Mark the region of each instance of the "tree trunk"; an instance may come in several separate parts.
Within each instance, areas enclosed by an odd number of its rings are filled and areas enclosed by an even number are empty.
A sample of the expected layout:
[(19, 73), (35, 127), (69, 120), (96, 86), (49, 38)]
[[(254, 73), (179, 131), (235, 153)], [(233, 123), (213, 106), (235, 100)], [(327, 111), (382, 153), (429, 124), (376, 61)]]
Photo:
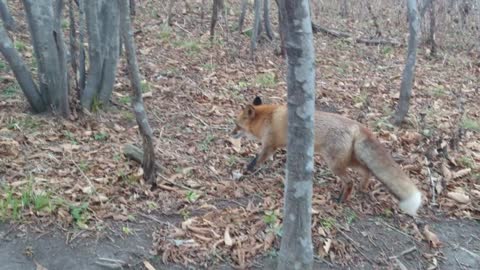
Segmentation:
[(83, 107), (90, 110), (94, 100), (103, 105), (108, 105), (113, 89), (119, 54), (119, 14), (118, 1), (104, 0), (86, 0), (85, 5), (86, 20), (89, 42), (89, 70), (84, 91), (81, 98), (81, 102)]
[(347, 0), (343, 0), (342, 2), (341, 15), (344, 19), (345, 18), (348, 16), (348, 2)]
[(55, 112), (56, 110), (65, 117), (69, 116), (70, 110), (68, 100), (68, 82), (66, 57), (64, 40), (61, 25), (61, 16), (63, 8), (63, 0), (23, 0), (26, 15), (32, 38), (33, 45), (38, 65), (38, 69), (40, 88), (40, 93), (45, 94), (47, 102)]
[(215, 28), (218, 18), (218, 10), (220, 6), (220, 0), (213, 0), (212, 11), (211, 21), (210, 30), (210, 40), (213, 40), (215, 33)]
[(168, 4), (167, 22), (167, 23), (170, 27), (172, 24), (172, 19), (173, 13), (172, 15), (173, 9), (173, 8), (175, 0), (170, 0)]
[(75, 23), (75, 19), (73, 1), (69, 0), (69, 14), (70, 34), (69, 38), (70, 44), (71, 68), (72, 66), (73, 79), (75, 84), (75, 88), (78, 89), (79, 88), (78, 81), (78, 67), (77, 40)]
[(86, 0), (78, 0), (79, 18), (79, 97), (78, 95), (79, 100), (80, 100), (86, 85), (86, 57), (84, 45), (85, 37), (85, 14), (84, 1)]
[(313, 160), (314, 148), (314, 126), (315, 96), (314, 86), (315, 82), (315, 57), (313, 43), (313, 38), (308, 0), (291, 1), (287, 0), (280, 0), (280, 7), (284, 16), (286, 27), (286, 45), (288, 68), (287, 79), (288, 97), (288, 130), (286, 184), (284, 195), (283, 233), (279, 258), (277, 269), (312, 269), (313, 263), (313, 251), (311, 233), (312, 181), (314, 164)]
[(258, 35), (260, 34), (259, 27), (260, 29), (261, 13), (260, 15), (261, 7), (261, 1), (263, 0), (254, 0), (254, 25), (252, 31), (251, 41), (251, 45), (250, 56), (252, 60), (254, 59), (254, 55), (255, 53)]
[(271, 27), (269, 11), (270, 11), (270, 0), (263, 0), (264, 2), (264, 8), (263, 12), (264, 16), (263, 17), (265, 29), (267, 37), (271, 40), (273, 40), (273, 33)]
[(246, 13), (247, 8), (248, 0), (242, 0), (241, 7), (241, 11), (239, 21), (239, 32), (241, 33), (243, 29), (244, 21)]
[(129, 74), (134, 93), (134, 97), (132, 100), (132, 105), (143, 141), (144, 155), (142, 166), (144, 173), (144, 178), (146, 182), (155, 186), (155, 159), (153, 141), (153, 133), (150, 127), (144, 106), (142, 95), (141, 84), (135, 49), (135, 44), (133, 36), (133, 32), (130, 20), (128, 0), (120, 0), (120, 12), (122, 28), (121, 32), (123, 39), (128, 66)]
[(437, 51), (436, 49), (435, 32), (436, 28), (435, 7), (433, 1), (432, 1), (429, 7), (430, 17), (430, 24), (429, 41), (431, 50), (430, 53), (431, 56), (435, 56)]
[(14, 31), (15, 29), (15, 22), (9, 11), (6, 1), (7, 0), (0, 0), (0, 16), (3, 21), (4, 24), (6, 29), (10, 31)]
[(135, 0), (129, 0), (130, 14), (131, 16), (135, 16), (136, 14), (136, 4)]
[(286, 16), (280, 7), (280, 5), (279, 0), (275, 0), (277, 5), (278, 11), (278, 18), (279, 22), (278, 25), (278, 30), (280, 38), (280, 53), (282, 57), (285, 57), (286, 55), (285, 36), (286, 34), (285, 32), (287, 28), (286, 22), (284, 17)]
[(377, 17), (373, 11), (372, 7), (371, 6), (370, 0), (366, 0), (366, 5), (369, 12), (372, 18), (373, 23), (376, 30), (376, 37), (381, 37), (382, 35), (382, 33), (379, 26)]
[(16, 50), (3, 25), (0, 22), (0, 51), (8, 63), (10, 67), (14, 73), (15, 77), (27, 99), (32, 109), (36, 113), (47, 111), (47, 107), (39, 91), (37, 86), (34, 81), (30, 72), (27, 68), (20, 55)]
[(416, 58), (416, 53), (418, 42), (418, 34), (420, 26), (420, 23), (417, 9), (416, 0), (407, 0), (408, 17), (409, 25), (409, 30), (408, 49), (406, 61), (404, 71), (403, 69), (402, 79), (400, 87), (400, 93), (399, 104), (394, 117), (394, 124), (399, 125), (403, 122), (407, 114), (409, 109), (409, 105), (413, 83), (414, 77), (415, 66)]

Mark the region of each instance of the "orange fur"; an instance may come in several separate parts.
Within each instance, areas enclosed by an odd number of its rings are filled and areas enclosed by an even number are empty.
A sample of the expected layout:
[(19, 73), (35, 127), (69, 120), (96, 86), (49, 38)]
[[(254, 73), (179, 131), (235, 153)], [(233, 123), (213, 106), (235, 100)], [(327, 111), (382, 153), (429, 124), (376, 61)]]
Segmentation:
[[(368, 188), (370, 174), (375, 175), (400, 202), (400, 208), (411, 215), (415, 215), (421, 204), (421, 193), (409, 178), (394, 161), (389, 153), (375, 137), (373, 133), (357, 122), (337, 114), (317, 111), (315, 115), (315, 152), (321, 155), (331, 170), (344, 181), (344, 186), (339, 201), (346, 201), (353, 190), (353, 182), (347, 173), (347, 168), (356, 168), (362, 177), (360, 189), (364, 190)], [(287, 142), (287, 107), (283, 105), (262, 105), (260, 99), (256, 99), (257, 105), (247, 105), (236, 118), (236, 126), (231, 135), (237, 138), (250, 134), (262, 142), (262, 146), (259, 153), (246, 168), (250, 171), (273, 155), (276, 149), (285, 147)]]

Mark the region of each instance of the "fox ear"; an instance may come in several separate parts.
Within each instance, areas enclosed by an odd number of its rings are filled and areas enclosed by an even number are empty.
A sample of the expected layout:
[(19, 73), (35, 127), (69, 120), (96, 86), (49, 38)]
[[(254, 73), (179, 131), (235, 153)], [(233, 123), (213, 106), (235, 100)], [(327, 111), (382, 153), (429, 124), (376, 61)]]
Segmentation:
[(249, 119), (251, 119), (255, 117), (255, 109), (252, 105), (248, 105), (246, 108), (246, 112)]
[(262, 101), (260, 97), (258, 96), (257, 95), (253, 101), (253, 105), (257, 106), (262, 104)]

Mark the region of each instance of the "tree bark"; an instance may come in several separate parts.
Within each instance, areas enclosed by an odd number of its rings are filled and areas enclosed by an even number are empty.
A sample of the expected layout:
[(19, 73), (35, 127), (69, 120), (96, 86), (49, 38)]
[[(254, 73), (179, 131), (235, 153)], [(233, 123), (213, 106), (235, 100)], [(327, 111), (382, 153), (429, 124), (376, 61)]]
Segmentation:
[(264, 2), (264, 8), (263, 12), (264, 16), (263, 17), (265, 29), (267, 37), (271, 40), (273, 40), (273, 32), (271, 28), (270, 17), (269, 13), (270, 9), (270, 0), (263, 0)]
[(27, 68), (20, 55), (16, 50), (4, 27), (0, 24), (0, 51), (8, 63), (10, 67), (14, 73), (15, 77), (27, 99), (29, 103), (32, 108), (33, 112), (38, 113), (46, 111), (47, 107), (36, 85), (30, 72)]
[(394, 124), (399, 125), (403, 122), (407, 114), (409, 109), (409, 105), (415, 72), (416, 54), (418, 44), (418, 40), (420, 25), (420, 20), (417, 9), (416, 0), (407, 0), (407, 4), (409, 24), (409, 30), (408, 49), (406, 61), (404, 71), (403, 69), (402, 79), (400, 87), (400, 94), (399, 103), (396, 111), (394, 117)]
[(136, 4), (135, 0), (129, 0), (130, 14), (131, 16), (135, 16), (136, 14)]
[(254, 57), (254, 56), (256, 48), (258, 35), (260, 34), (259, 27), (260, 29), (261, 13), (260, 15), (261, 7), (261, 1), (263, 0), (254, 0), (254, 25), (252, 31), (251, 41), (251, 45), (250, 56), (253, 61)]
[(89, 62), (90, 62), (88, 75), (86, 81), (86, 85), (81, 98), (81, 103), (84, 108), (90, 110), (95, 97), (101, 105), (108, 105), (113, 89), (119, 54), (119, 14), (118, 1), (104, 0), (85, 0), (85, 6), (86, 20), (89, 43)]
[(213, 40), (215, 33), (215, 28), (218, 18), (218, 11), (220, 4), (220, 0), (213, 0), (212, 11), (211, 21), (210, 28), (210, 40)]
[(13, 18), (10, 13), (7, 5), (6, 0), (0, 0), (0, 16), (3, 21), (4, 24), (6, 29), (10, 31), (15, 31), (16, 26)]
[(436, 24), (435, 11), (435, 7), (433, 2), (433, 0), (429, 6), (430, 18), (430, 23), (429, 41), (431, 50), (430, 53), (431, 56), (435, 56), (437, 52), (437, 49), (435, 37)]
[(70, 110), (68, 100), (68, 80), (66, 66), (67, 66), (64, 40), (61, 25), (61, 16), (63, 8), (63, 0), (23, 0), (26, 15), (32, 38), (33, 45), (38, 67), (40, 89), (40, 93), (45, 94), (47, 102), (54, 110), (66, 117), (70, 114)]
[(244, 21), (246, 13), (247, 8), (248, 0), (242, 0), (241, 7), (241, 11), (239, 20), (239, 24), (238, 29), (239, 27), (239, 32), (241, 33), (243, 29)]
[(376, 30), (376, 37), (381, 37), (382, 35), (382, 33), (379, 26), (377, 17), (373, 11), (372, 7), (371, 6), (371, 2), (370, 4), (369, 0), (364, 0), (366, 1), (366, 5), (369, 12), (372, 18), (373, 23)]
[(78, 56), (77, 52), (78, 52), (76, 29), (75, 18), (74, 11), (73, 0), (69, 0), (69, 15), (70, 33), (69, 31), (70, 36), (69, 37), (70, 45), (71, 67), (72, 67), (73, 79), (75, 84), (75, 88), (78, 89), (79, 88), (78, 79)]
[(286, 32), (287, 26), (285, 20), (285, 15), (283, 11), (280, 7), (280, 5), (279, 0), (275, 0), (277, 5), (278, 11), (278, 18), (279, 22), (278, 24), (278, 28), (280, 39), (280, 53), (282, 57), (286, 57), (285, 34), (286, 35), (285, 30)]
[(85, 37), (85, 14), (84, 1), (86, 0), (78, 0), (79, 18), (79, 74), (79, 100), (80, 100), (86, 85), (86, 57), (84, 45)]
[(142, 96), (141, 83), (135, 49), (135, 44), (133, 36), (133, 32), (130, 20), (128, 0), (120, 0), (120, 10), (122, 35), (125, 48), (125, 52), (127, 60), (130, 79), (133, 87), (134, 97), (132, 100), (132, 105), (143, 141), (144, 154), (142, 166), (144, 173), (144, 178), (146, 182), (155, 186), (155, 159), (153, 141), (153, 133), (149, 124), (144, 105)]
[(315, 80), (315, 56), (313, 44), (313, 37), (308, 0), (291, 1), (287, 0), (280, 0), (280, 7), (284, 16), (286, 27), (286, 45), (288, 68), (287, 78), (288, 100), (288, 128), (286, 184), (284, 195), (283, 235), (282, 236), (280, 254), (277, 269), (313, 269), (313, 251), (311, 235), (311, 222), (312, 190), (314, 142)]

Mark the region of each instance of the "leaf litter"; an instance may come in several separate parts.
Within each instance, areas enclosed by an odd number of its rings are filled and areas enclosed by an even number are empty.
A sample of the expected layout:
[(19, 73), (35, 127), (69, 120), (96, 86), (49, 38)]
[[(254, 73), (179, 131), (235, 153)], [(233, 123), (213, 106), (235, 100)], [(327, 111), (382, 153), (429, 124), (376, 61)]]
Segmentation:
[[(136, 28), (142, 30), (136, 35), (141, 70), (150, 91), (144, 93), (146, 106), (154, 132), (157, 157), (162, 167), (162, 174), (177, 186), (158, 178), (159, 189), (149, 192), (143, 181), (141, 168), (122, 154), (123, 145), (129, 143), (140, 144), (141, 139), (128, 104), (121, 103), (130, 94), (124, 59), (120, 64), (113, 102), (118, 105), (107, 111), (79, 117), (73, 121), (30, 115), (24, 112), (26, 104), (22, 96), (0, 103), (2, 114), (0, 121), (0, 179), (5, 190), (0, 195), (1, 201), (11, 200), (1, 215), (37, 225), (55, 223), (66, 229), (79, 228), (94, 232), (105, 220), (132, 221), (138, 213), (179, 217), (160, 226), (154, 234), (153, 252), (159, 254), (163, 261), (208, 266), (218, 262), (226, 262), (242, 268), (253, 266), (257, 257), (279, 249), (282, 217), (285, 151), (279, 151), (273, 159), (254, 175), (243, 175), (243, 169), (258, 147), (257, 142), (234, 140), (229, 135), (236, 112), (257, 94), (270, 102), (285, 102), (286, 94), (284, 59), (273, 55), (270, 46), (261, 44), (255, 64), (248, 60), (249, 39), (233, 33), (225, 40), (225, 32), (218, 31), (214, 43), (208, 43), (207, 22), (200, 23), (193, 15), (184, 20), (183, 29), (162, 26), (162, 18), (151, 17), (148, 12), (136, 17)], [(317, 68), (317, 106), (345, 114), (371, 128), (426, 195), (426, 204), (433, 207), (423, 207), (420, 214), (426, 217), (442, 212), (457, 218), (480, 219), (480, 177), (480, 137), (479, 132), (463, 123), (461, 119), (475, 119), (479, 118), (478, 90), (474, 88), (475, 69), (470, 65), (444, 64), (440, 61), (428, 61), (420, 52), (408, 123), (401, 129), (391, 126), (388, 121), (397, 101), (405, 50), (393, 49), (390, 56), (375, 54), (375, 48), (343, 42), (318, 34), (316, 40)], [(337, 204), (334, 200), (341, 190), (341, 182), (325, 169), (317, 156), (313, 201), (312, 233), (316, 254), (340, 265), (355, 261), (356, 246), (342, 237), (337, 225), (347, 226), (355, 216), (390, 216), (399, 213), (395, 202), (378, 181), (371, 184), (369, 198), (354, 194), (348, 204)], [(433, 231), (427, 225), (419, 235), (434, 248), (442, 244)], [(22, 196), (33, 196), (19, 214), (11, 198), (21, 200)], [(437, 265), (437, 255), (426, 256), (433, 267)], [(467, 63), (474, 61), (458, 54), (459, 59)], [(46, 206), (42, 206), (40, 194), (45, 194)], [(458, 105), (460, 99), (464, 104), (463, 111)], [(147, 6), (140, 9), (155, 9), (159, 7)], [(2, 71), (2, 76), (12, 76)]]

